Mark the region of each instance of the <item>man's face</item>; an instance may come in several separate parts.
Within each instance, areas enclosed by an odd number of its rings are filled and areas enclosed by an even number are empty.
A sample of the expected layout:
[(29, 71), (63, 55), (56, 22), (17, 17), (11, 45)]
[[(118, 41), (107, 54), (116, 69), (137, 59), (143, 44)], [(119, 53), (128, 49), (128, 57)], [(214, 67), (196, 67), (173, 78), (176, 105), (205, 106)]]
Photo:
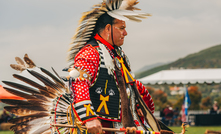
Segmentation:
[(113, 26), (113, 41), (114, 45), (118, 46), (118, 47), (122, 45), (123, 45), (124, 41), (124, 38), (127, 34), (127, 32), (125, 28), (126, 28), (126, 24), (125, 21), (120, 21), (122, 20), (115, 19), (115, 23), (111, 26)]

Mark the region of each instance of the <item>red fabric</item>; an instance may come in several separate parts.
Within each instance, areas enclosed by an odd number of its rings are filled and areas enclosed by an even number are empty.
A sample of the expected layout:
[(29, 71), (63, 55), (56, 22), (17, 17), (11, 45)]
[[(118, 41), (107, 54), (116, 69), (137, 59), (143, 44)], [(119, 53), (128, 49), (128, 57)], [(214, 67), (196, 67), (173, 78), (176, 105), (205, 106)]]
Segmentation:
[(84, 125), (87, 121), (91, 121), (92, 120), (97, 119), (97, 117), (93, 117), (93, 118), (88, 119), (84, 121), (83, 121), (82, 125)]
[[(92, 83), (96, 77), (97, 71), (98, 71), (99, 63), (99, 55), (95, 49), (93, 47), (88, 45), (81, 50), (79, 52), (76, 56), (75, 61), (74, 67), (78, 67), (82, 70), (83, 70), (87, 69), (85, 70), (91, 75), (92, 79)], [(71, 84), (73, 84), (74, 99), (74, 103), (80, 102), (86, 100), (90, 100), (89, 92), (89, 88), (91, 83), (87, 80), (85, 79), (81, 80), (82, 81), (77, 80)]]
[(79, 79), (79, 78), (75, 80), (76, 81), (71, 84), (73, 84), (73, 88), (72, 89), (74, 94), (73, 98), (74, 96), (74, 103), (76, 103), (86, 100), (90, 100), (89, 92), (90, 82), (86, 79)]
[(78, 54), (77, 54), (75, 58), (75, 62), (74, 67), (79, 67), (83, 70), (86, 69), (88, 73), (92, 76), (92, 81), (95, 76), (96, 79), (96, 75), (99, 65), (99, 54), (92, 46), (88, 45), (87, 46), (80, 50)]
[(20, 100), (24, 100), (24, 98), (14, 95), (8, 92), (0, 85), (0, 99), (11, 99)]
[(100, 41), (101, 43), (106, 45), (107, 46), (109, 50), (113, 50), (114, 48), (114, 47), (101, 37), (97, 34), (94, 36), (95, 39)]
[(153, 114), (155, 109), (154, 103), (151, 96), (150, 95), (148, 91), (142, 83), (137, 80), (135, 80), (137, 87), (140, 93), (143, 97), (143, 99), (148, 107), (151, 111)]

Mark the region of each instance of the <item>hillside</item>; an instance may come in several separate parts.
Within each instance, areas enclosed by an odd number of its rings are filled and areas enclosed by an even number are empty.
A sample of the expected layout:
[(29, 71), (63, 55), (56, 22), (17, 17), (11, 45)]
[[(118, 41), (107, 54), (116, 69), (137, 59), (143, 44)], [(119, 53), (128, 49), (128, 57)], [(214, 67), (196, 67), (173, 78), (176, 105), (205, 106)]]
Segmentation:
[(197, 53), (191, 54), (183, 58), (181, 58), (174, 62), (172, 62), (168, 64), (159, 66), (146, 71), (140, 72), (135, 74), (136, 78), (141, 78), (152, 74), (162, 70), (167, 70), (171, 68), (187, 68), (191, 69), (202, 68), (221, 68), (221, 43), (220, 45), (214, 46), (203, 50)]
[(144, 72), (153, 68), (167, 64), (169, 64), (169, 62), (165, 63), (160, 62), (162, 63), (158, 62), (160, 63), (150, 64), (152, 65), (147, 65), (134, 72), (136, 74)]

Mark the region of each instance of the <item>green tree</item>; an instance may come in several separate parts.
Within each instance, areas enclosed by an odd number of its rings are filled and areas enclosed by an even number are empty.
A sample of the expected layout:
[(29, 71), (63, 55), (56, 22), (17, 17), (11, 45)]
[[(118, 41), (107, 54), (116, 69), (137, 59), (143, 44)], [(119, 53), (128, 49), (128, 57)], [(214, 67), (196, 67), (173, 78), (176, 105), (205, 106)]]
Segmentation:
[(206, 109), (210, 109), (212, 105), (212, 102), (210, 97), (209, 96), (207, 97), (202, 99), (201, 104), (201, 109), (206, 110)]
[(175, 102), (174, 107), (178, 107), (181, 111), (182, 107), (183, 102), (184, 104), (184, 96), (182, 96), (181, 98), (180, 96), (180, 100), (179, 98), (176, 103)]
[(200, 108), (200, 104), (202, 95), (201, 92), (198, 91), (198, 87), (196, 86), (190, 86), (188, 89), (189, 94), (191, 102), (191, 104), (189, 108), (191, 110), (199, 110)]
[(157, 111), (161, 110), (165, 107), (167, 106), (165, 105), (171, 105), (171, 103), (172, 102), (168, 101), (167, 96), (167, 94), (163, 91), (159, 89), (156, 90), (156, 89), (148, 87), (145, 88), (148, 90), (152, 97), (155, 105), (155, 110)]
[(164, 91), (160, 90), (156, 90), (152, 95), (152, 97), (156, 99), (157, 100), (161, 101), (162, 103), (166, 103), (167, 101), (167, 95)]

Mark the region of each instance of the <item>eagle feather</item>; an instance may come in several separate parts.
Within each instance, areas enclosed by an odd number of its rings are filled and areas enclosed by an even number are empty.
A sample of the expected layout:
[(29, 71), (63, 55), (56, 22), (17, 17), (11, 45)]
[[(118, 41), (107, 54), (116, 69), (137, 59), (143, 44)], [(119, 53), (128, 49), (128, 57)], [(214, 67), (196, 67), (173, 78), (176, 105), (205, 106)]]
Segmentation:
[(9, 86), (13, 87), (22, 91), (27, 92), (33, 94), (39, 94), (40, 92), (36, 89), (29, 87), (25, 86), (21, 84), (16, 83), (7, 81), (2, 81), (3, 83)]
[(28, 68), (32, 68), (36, 67), (35, 63), (29, 58), (27, 54), (25, 54), (24, 59), (24, 60), (28, 66)]
[(25, 65), (24, 61), (20, 58), (19, 57), (15, 57), (16, 62), (20, 65), (25, 66)]
[(11, 68), (15, 70), (23, 72), (21, 71), (23, 71), (27, 68), (22, 65), (18, 64), (10, 64)]

